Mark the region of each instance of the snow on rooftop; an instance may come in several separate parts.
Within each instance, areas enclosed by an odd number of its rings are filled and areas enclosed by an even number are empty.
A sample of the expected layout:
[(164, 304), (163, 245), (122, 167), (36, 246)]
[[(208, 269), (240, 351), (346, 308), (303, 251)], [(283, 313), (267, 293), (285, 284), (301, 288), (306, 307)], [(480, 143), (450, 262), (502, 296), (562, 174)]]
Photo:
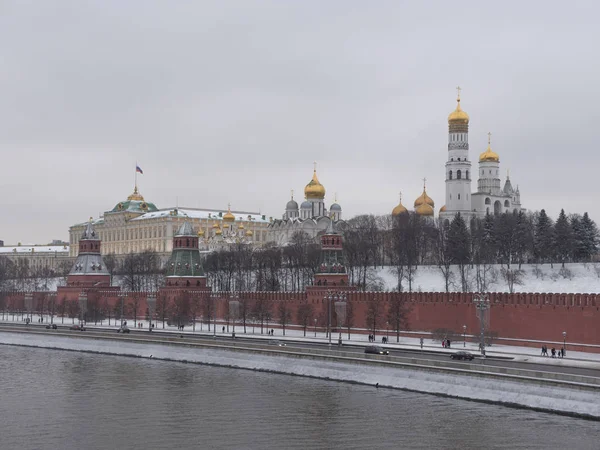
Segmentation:
[[(151, 219), (169, 216), (196, 219), (206, 219), (221, 220), (226, 211), (217, 210), (201, 209), (177, 208), (171, 208), (153, 212), (149, 212), (131, 220), (133, 221)], [(261, 214), (249, 212), (240, 212), (232, 211), (232, 213), (235, 217), (236, 221), (248, 221), (249, 216), (253, 222), (265, 223), (269, 223), (267, 216)], [(222, 216), (218, 216), (220, 212)]]
[(15, 253), (45, 253), (69, 253), (69, 245), (63, 245), (57, 246), (53, 245), (47, 246), (41, 246), (28, 245), (24, 246), (10, 246), (0, 247), (0, 254)]

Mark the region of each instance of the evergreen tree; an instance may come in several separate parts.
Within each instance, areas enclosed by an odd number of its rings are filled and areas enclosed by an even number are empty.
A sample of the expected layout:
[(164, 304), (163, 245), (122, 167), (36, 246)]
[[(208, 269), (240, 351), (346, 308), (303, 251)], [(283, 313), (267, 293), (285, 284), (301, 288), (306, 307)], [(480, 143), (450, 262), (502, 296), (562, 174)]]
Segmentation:
[(582, 256), (585, 261), (590, 261), (592, 257), (598, 253), (599, 238), (599, 234), (597, 226), (595, 222), (591, 220), (587, 212), (585, 212), (581, 220), (581, 228), (583, 233), (582, 246)]
[(572, 256), (574, 261), (584, 261), (586, 260), (584, 244), (584, 234), (581, 222), (582, 219), (580, 215), (574, 214), (569, 217), (573, 238), (573, 252)]
[(562, 263), (563, 268), (566, 261), (570, 261), (573, 253), (574, 240), (573, 237), (573, 231), (563, 208), (561, 211), (555, 225), (554, 242), (554, 247), (556, 256)]
[(522, 264), (524, 263), (528, 256), (533, 250), (533, 225), (531, 221), (523, 211), (520, 211), (517, 217), (515, 235), (515, 255), (520, 269)]
[(539, 214), (535, 225), (534, 244), (534, 253), (537, 260), (543, 264), (545, 262), (552, 262), (554, 238), (554, 229), (552, 221), (547, 215), (544, 209), (542, 209)]

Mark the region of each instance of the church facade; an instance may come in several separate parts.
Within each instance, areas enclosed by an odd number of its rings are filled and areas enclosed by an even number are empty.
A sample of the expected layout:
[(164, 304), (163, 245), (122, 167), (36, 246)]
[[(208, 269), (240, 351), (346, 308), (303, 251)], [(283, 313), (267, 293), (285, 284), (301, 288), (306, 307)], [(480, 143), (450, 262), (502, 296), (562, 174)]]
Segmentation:
[(325, 204), (325, 188), (318, 179), (315, 165), (312, 179), (305, 187), (304, 191), (305, 199), (300, 205), (294, 200), (293, 195), (286, 205), (285, 211), (281, 219), (276, 219), (271, 222), (268, 227), (269, 233), (268, 240), (278, 245), (285, 245), (291, 242), (295, 234), (299, 232), (306, 233), (311, 239), (315, 239), (324, 232), (329, 226), (331, 222), (337, 224), (342, 222), (342, 208), (335, 200), (328, 210)]

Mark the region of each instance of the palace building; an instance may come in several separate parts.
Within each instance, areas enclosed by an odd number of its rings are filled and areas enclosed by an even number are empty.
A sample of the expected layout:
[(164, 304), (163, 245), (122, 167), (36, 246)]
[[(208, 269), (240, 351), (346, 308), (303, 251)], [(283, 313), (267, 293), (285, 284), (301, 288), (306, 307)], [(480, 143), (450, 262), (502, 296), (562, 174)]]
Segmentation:
[[(160, 209), (153, 203), (145, 200), (136, 185), (132, 194), (96, 219), (92, 219), (95, 231), (103, 243), (102, 248), (102, 255), (111, 254), (122, 255), (150, 250), (155, 251), (165, 258), (173, 251), (173, 237), (184, 222), (188, 222), (198, 236), (200, 250), (220, 250), (234, 244), (248, 244), (256, 246), (262, 245), (267, 241), (269, 218), (259, 213), (226, 209), (221, 210), (180, 207)], [(70, 255), (76, 257), (79, 241), (88, 223), (80, 223), (70, 227)]]

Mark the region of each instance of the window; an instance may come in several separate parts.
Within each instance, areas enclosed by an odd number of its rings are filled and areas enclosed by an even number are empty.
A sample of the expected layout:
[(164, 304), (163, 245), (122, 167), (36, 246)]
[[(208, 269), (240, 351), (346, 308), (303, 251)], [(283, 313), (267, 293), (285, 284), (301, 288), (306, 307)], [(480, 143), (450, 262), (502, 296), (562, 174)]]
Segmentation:
[(488, 205), (492, 204), (491, 203), (491, 202), (490, 198), (486, 198), (485, 200), (485, 204)]
[(505, 200), (504, 205), (504, 206), (508, 208), (510, 205), (510, 204), (509, 200)]
[(457, 179), (460, 180), (461, 178), (461, 170), (457, 170)]
[(469, 170), (466, 170), (466, 178), (468, 181), (469, 177)]
[(453, 179), (453, 175), (452, 171), (449, 171), (449, 180), (452, 180)]
[(458, 194), (458, 200), (460, 200), (460, 194)]

